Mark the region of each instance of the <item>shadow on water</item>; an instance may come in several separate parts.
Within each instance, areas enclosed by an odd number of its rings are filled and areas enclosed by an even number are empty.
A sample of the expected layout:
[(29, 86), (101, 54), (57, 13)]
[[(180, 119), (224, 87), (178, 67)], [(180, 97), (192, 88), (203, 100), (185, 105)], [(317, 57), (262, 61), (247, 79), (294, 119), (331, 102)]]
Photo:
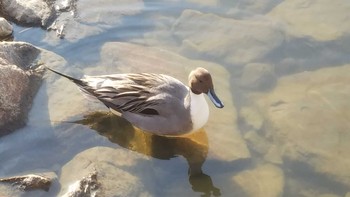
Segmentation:
[(201, 130), (195, 133), (184, 136), (168, 137), (155, 135), (140, 130), (134, 127), (126, 120), (110, 113), (102, 112), (94, 112), (89, 114), (85, 115), (83, 119), (73, 122), (75, 123), (85, 125), (96, 131), (101, 135), (107, 137), (110, 141), (130, 150), (159, 159), (166, 160), (179, 156), (183, 156), (186, 160), (189, 166), (188, 173), (189, 182), (191, 185), (193, 191), (203, 193), (203, 196), (220, 196), (220, 189), (214, 186), (211, 177), (202, 171), (202, 166), (206, 159), (208, 151), (208, 139), (205, 131)]

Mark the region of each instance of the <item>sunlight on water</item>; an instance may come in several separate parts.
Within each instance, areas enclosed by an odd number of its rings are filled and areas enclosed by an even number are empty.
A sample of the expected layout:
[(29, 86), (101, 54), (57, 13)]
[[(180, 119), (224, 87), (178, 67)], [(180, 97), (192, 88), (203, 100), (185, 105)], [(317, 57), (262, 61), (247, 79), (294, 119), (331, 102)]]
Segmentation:
[(136, 196), (236, 196), (259, 197), (300, 196), (304, 197), (321, 196), (350, 196), (350, 137), (349, 130), (350, 110), (349, 65), (350, 39), (350, 3), (345, 0), (336, 3), (324, 0), (268, 0), (248, 1), (210, 0), (188, 0), (154, 1), (126, 0), (118, 2), (110, 0), (76, 1), (73, 11), (59, 17), (58, 24), (64, 24), (65, 38), (59, 39), (54, 31), (14, 26), (14, 40), (27, 42), (55, 53), (45, 53), (46, 65), (78, 78), (84, 75), (142, 72), (162, 73), (176, 77), (186, 84), (189, 72), (199, 66), (208, 69), (212, 74), (216, 93), (225, 104), (224, 109), (216, 109), (208, 99), (210, 114), (207, 125), (197, 132), (186, 136), (169, 137), (153, 135), (135, 128), (127, 121), (110, 113), (102, 104), (86, 100), (74, 84), (51, 73), (47, 73), (42, 86), (37, 94), (26, 127), (0, 139), (0, 177), (37, 172), (54, 172), (59, 176), (56, 185), (42, 196), (57, 196), (64, 194), (69, 185), (81, 179), (95, 169), (107, 195)]

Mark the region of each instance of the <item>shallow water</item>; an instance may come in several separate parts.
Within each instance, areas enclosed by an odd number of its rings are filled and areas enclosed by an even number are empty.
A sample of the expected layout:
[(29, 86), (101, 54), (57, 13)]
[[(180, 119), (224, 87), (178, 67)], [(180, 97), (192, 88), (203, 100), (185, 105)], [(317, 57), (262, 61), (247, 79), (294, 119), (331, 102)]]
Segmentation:
[[(118, 10), (118, 5), (101, 0), (93, 8), (95, 12), (78, 10), (78, 17), (70, 19), (86, 26), (67, 26), (65, 39), (56, 38), (54, 32), (48, 32), (39, 28), (27, 28), (15, 26), (15, 41), (25, 41), (58, 54), (68, 62), (59, 69), (75, 76), (86, 74), (104, 74), (114, 72), (141, 72), (146, 71), (161, 72), (176, 76), (185, 82), (189, 70), (201, 63), (212, 69), (216, 89), (220, 97), (227, 105), (221, 112), (211, 106), (210, 122), (205, 128), (192, 136), (180, 138), (169, 138), (151, 135), (135, 129), (125, 121), (106, 113), (104, 106), (84, 101), (78, 90), (70, 82), (54, 78), (46, 81), (37, 94), (26, 126), (10, 135), (0, 138), (0, 177), (43, 171), (54, 171), (60, 176), (61, 168), (79, 153), (92, 147), (101, 146), (132, 150), (136, 154), (141, 154), (149, 157), (153, 173), (140, 173), (144, 166), (127, 169), (145, 183), (145, 189), (152, 196), (315, 196), (330, 194), (343, 197), (350, 189), (347, 152), (349, 135), (347, 104), (342, 102), (349, 99), (346, 80), (326, 80), (345, 71), (321, 70), (325, 67), (335, 68), (350, 63), (349, 53), (350, 29), (344, 28), (335, 33), (325, 31), (325, 29), (334, 28), (348, 21), (340, 21), (348, 13), (329, 12), (327, 20), (313, 21), (324, 25), (312, 27), (312, 19), (320, 16), (312, 10), (313, 6), (322, 9), (331, 5), (323, 1), (293, 4), (288, 1), (277, 0), (249, 2), (233, 1), (172, 1), (168, 2), (154, 1), (145, 1), (136, 13), (117, 18), (103, 16), (104, 12)], [(158, 63), (157, 59), (148, 60), (147, 55), (175, 58), (178, 64), (160, 63), (151, 67), (144, 67), (140, 58), (143, 50), (148, 61)], [(123, 47), (117, 47), (119, 51), (110, 51), (105, 48), (107, 42), (121, 42), (156, 48), (125, 48), (131, 51), (123, 52)], [(285, 120), (301, 115), (290, 109), (294, 107), (298, 109), (316, 109), (306, 116), (311, 121), (295, 120)], [(289, 14), (299, 19), (294, 21), (282, 14), (284, 3), (293, 8)], [(41, 196), (56, 196), (60, 190), (58, 185)], [(345, 12), (340, 7), (349, 7), (349, 3), (343, 1), (333, 9)], [(342, 142), (335, 136), (341, 129), (345, 134)], [(344, 167), (338, 170), (331, 169), (333, 161)], [(328, 83), (344, 85), (337, 88), (326, 89)], [(183, 10), (196, 10), (188, 19)], [(161, 52), (157, 53), (158, 49), (170, 51), (171, 54)], [(182, 62), (197, 64), (179, 66)], [(279, 116), (274, 115), (273, 111), (282, 111)], [(178, 58), (173, 54), (178, 54), (188, 59)], [(322, 122), (331, 124), (326, 129)], [(332, 147), (337, 153), (328, 152)], [(57, 88), (50, 92), (49, 87)], [(161, 65), (170, 65), (167, 69)], [(326, 117), (319, 114), (331, 114)], [(235, 141), (229, 138), (240, 138)], [(291, 136), (290, 132), (298, 133)], [(345, 178), (340, 177), (345, 172)]]

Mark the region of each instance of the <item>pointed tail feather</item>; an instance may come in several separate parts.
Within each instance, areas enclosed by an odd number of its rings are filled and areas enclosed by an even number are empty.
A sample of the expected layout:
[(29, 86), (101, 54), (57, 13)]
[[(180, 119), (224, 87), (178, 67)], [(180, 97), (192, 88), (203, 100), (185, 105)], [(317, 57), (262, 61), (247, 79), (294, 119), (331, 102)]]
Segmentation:
[(44, 67), (49, 70), (50, 70), (50, 71), (55, 73), (66, 78), (70, 80), (79, 86), (83, 87), (87, 85), (86, 82), (82, 81), (83, 80), (77, 79), (75, 78), (64, 74), (57, 71), (46, 66)]

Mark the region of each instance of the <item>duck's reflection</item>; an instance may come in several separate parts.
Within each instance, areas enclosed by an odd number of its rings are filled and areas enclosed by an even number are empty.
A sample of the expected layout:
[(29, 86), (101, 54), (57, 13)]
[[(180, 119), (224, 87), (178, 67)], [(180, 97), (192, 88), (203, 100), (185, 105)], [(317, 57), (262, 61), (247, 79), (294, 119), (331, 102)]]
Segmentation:
[(212, 194), (216, 196), (220, 195), (220, 190), (214, 186), (210, 176), (207, 175), (202, 172), (202, 166), (207, 157), (208, 149), (208, 140), (205, 131), (202, 130), (186, 136), (169, 137), (154, 135), (140, 130), (133, 127), (129, 122), (124, 119), (109, 113), (103, 112), (94, 112), (85, 116), (82, 120), (75, 121), (75, 123), (86, 125), (95, 130), (101, 135), (107, 137), (110, 141), (128, 149), (159, 159), (169, 159), (179, 155), (184, 157), (187, 161), (189, 166), (189, 181), (194, 191), (203, 193), (203, 196), (209, 196)]

